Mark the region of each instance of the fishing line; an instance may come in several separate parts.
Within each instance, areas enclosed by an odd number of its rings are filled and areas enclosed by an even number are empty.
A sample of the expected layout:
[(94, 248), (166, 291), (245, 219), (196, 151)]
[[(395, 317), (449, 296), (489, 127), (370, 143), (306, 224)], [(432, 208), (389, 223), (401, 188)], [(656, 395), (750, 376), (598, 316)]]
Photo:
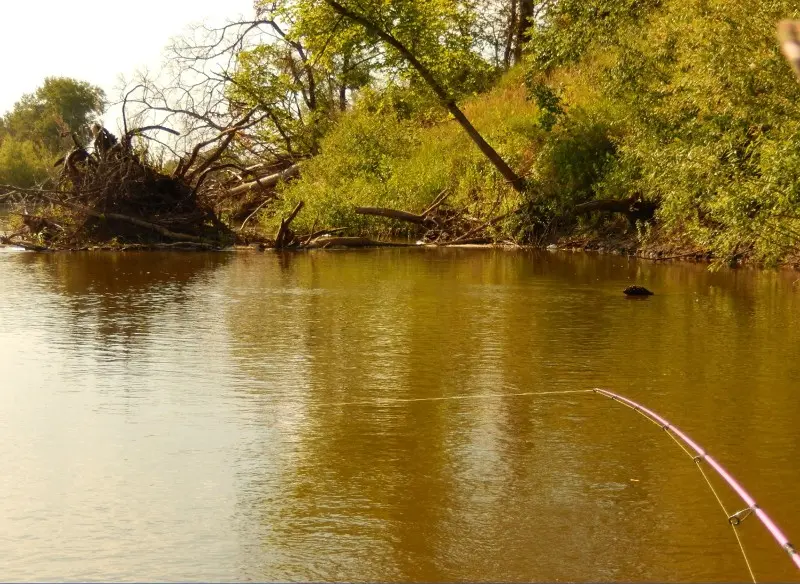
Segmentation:
[[(666, 430), (668, 435), (683, 451), (683, 452), (697, 463), (697, 467), (727, 518), (732, 516), (727, 510), (721, 498), (699, 463), (700, 459), (692, 454), (683, 443), (679, 441), (675, 435), (657, 421), (651, 418), (640, 409), (622, 401), (622, 404), (632, 409), (650, 422)], [(729, 521), (731, 527), (738, 543), (743, 557), (752, 581), (756, 583), (757, 581), (735, 525)]]
[(508, 397), (541, 396), (587, 393), (593, 393), (595, 390), (589, 389), (587, 390), (569, 390), (555, 391), (508, 393), (472, 394), (448, 396), (416, 398), (378, 398), (370, 400), (346, 402), (324, 403), (320, 405), (333, 406), (360, 405), (379, 405), (397, 403), (428, 402), (437, 401), (456, 400), (501, 398)]
[[(738, 524), (731, 521), (732, 516), (728, 511), (716, 489), (708, 477), (702, 466), (700, 465), (701, 459), (693, 456), (679, 440), (670, 432), (666, 432), (674, 442), (679, 445), (686, 454), (695, 461), (696, 467), (699, 471), (710, 489), (725, 515), (738, 543), (741, 552), (750, 576), (755, 584), (757, 580), (737, 529)], [(656, 422), (644, 416), (645, 418), (654, 423)]]
[[(697, 469), (699, 470), (723, 511), (723, 512), (728, 519), (739, 546), (750, 576), (753, 582), (757, 582), (755, 575), (738, 532), (737, 525), (730, 520), (732, 516), (727, 510), (719, 495), (703, 469), (699, 459), (695, 459)], [(679, 443), (677, 439), (670, 433), (668, 433), (676, 443)]]
[[(756, 578), (737, 529), (741, 522), (752, 513), (760, 520), (780, 546), (786, 551), (798, 569), (800, 569), (800, 555), (770, 517), (758, 506), (753, 498), (721, 465), (678, 428), (651, 410), (634, 401), (604, 389), (596, 389), (505, 393), (492, 393), (413, 398), (378, 398), (369, 400), (327, 403), (318, 404), (323, 406), (384, 405), (406, 403), (480, 399), (493, 399), (511, 397), (526, 397), (547, 396), (588, 393), (596, 393), (628, 407), (663, 429), (684, 452), (695, 462), (697, 467), (727, 518), (732, 528), (752, 581), (757, 582)], [(733, 514), (729, 513), (717, 491), (700, 463), (705, 461), (732, 488), (747, 505), (746, 508)]]
[[(606, 390), (596, 388), (594, 392), (629, 407), (653, 423), (664, 429), (667, 433), (696, 464), (706, 482), (726, 515), (735, 535), (752, 580), (756, 582), (755, 576), (736, 527), (753, 512), (764, 525), (778, 543), (790, 556), (795, 565), (800, 569), (800, 556), (786, 537), (772, 520), (756, 503), (750, 494), (714, 459), (678, 428), (659, 415), (634, 401)], [(719, 495), (700, 464), (704, 461), (709, 464), (748, 506), (744, 509), (733, 514), (728, 512)]]

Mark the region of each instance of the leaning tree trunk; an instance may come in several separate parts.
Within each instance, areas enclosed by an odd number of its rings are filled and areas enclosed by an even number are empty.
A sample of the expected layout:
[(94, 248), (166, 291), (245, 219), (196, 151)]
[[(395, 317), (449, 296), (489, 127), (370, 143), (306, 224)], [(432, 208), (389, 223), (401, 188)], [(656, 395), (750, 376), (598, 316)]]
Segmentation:
[(489, 160), (506, 180), (519, 192), (525, 192), (525, 180), (516, 173), (487, 141), (481, 135), (457, 105), (455, 101), (433, 75), (414, 55), (409, 49), (391, 34), (383, 30), (365, 17), (353, 12), (335, 0), (324, 0), (337, 13), (361, 25), (398, 51), (414, 68), (433, 91), (442, 103), (461, 126), (481, 151)]

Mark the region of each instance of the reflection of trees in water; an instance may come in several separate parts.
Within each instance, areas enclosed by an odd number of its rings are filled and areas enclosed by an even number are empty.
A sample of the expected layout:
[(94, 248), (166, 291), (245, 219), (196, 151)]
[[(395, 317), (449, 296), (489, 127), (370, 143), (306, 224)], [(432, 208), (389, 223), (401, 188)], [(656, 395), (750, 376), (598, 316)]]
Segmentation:
[[(738, 411), (735, 400), (778, 399), (785, 388), (731, 386), (732, 400), (721, 404), (716, 370), (726, 366), (726, 379), (748, 371), (737, 353), (751, 335), (767, 337), (788, 306), (773, 289), (783, 276), (707, 272), (705, 266), (664, 266), (617, 257), (452, 250), (439, 253), (381, 251), (245, 257), (230, 266), (230, 294), (237, 298), (227, 314), (234, 357), (251, 382), (247, 400), (265, 427), (260, 467), (244, 478), (243, 514), (259, 524), (255, 555), (262, 563), (251, 568), (253, 578), (488, 579), (577, 578), (588, 572), (579, 565), (593, 556), (598, 576), (606, 579), (668, 577), (649, 570), (665, 542), (676, 541), (684, 550), (698, 544), (699, 533), (727, 546), (729, 531), (706, 528), (719, 511), (683, 455), (639, 419), (588, 397), (335, 406), (329, 404), (383, 398), (409, 399), (470, 393), (576, 389), (606, 386), (645, 401), (719, 450), (730, 437), (727, 430), (706, 421)], [(657, 295), (645, 301), (628, 301), (620, 292), (632, 281), (648, 284)], [(687, 501), (697, 513), (684, 518)]]
[(137, 252), (87, 252), (42, 254), (22, 253), (16, 255), (15, 261), (32, 274), (35, 284), (63, 299), (67, 308), (64, 326), (77, 341), (86, 342), (89, 330), (99, 347), (114, 346), (124, 353), (143, 340), (152, 327), (157, 326), (156, 317), (168, 305), (186, 306), (190, 300), (192, 286), (229, 260), (228, 254)]
[[(542, 305), (552, 301), (552, 289), (519, 287), (538, 275), (539, 267), (527, 258), (488, 253), (415, 255), (406, 251), (375, 254), (309, 254), (295, 257), (288, 268), (275, 257), (231, 266), (231, 283), (242, 295), (229, 314), (235, 359), (254, 381), (252, 398), (261, 404), (272, 429), (264, 446), (267, 467), (260, 476), (250, 477), (244, 507), (263, 524), (261, 551), (273, 561), (253, 577), (358, 577), (422, 579), (491, 575), (500, 556), (506, 567), (493, 575), (522, 577), (550, 553), (531, 554), (531, 527), (552, 525), (536, 509), (537, 487), (552, 489), (559, 482), (548, 469), (553, 451), (536, 443), (559, 423), (546, 406), (514, 399), (495, 402), (406, 403), (377, 406), (330, 406), (334, 402), (392, 398), (406, 399), (547, 387), (539, 375), (548, 373), (547, 351), (559, 322)], [(575, 503), (569, 492), (587, 480), (580, 450), (569, 457), (575, 485), (565, 487), (566, 499), (547, 503), (564, 508)], [(521, 328), (534, 332), (529, 342), (521, 342)], [(522, 505), (518, 515), (508, 513), (509, 502)], [(289, 450), (288, 461), (274, 450)], [(293, 418), (292, 428), (280, 423)]]

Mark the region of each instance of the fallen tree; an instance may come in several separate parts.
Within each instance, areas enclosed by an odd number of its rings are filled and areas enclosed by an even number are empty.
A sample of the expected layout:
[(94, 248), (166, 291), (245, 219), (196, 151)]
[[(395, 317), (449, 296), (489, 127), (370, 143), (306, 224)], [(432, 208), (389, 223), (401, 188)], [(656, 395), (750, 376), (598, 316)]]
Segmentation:
[(376, 216), (394, 219), (409, 222), (420, 225), (433, 221), (425, 215), (418, 215), (404, 211), (385, 208), (369, 207), (356, 207), (355, 212), (359, 214)]
[(427, 208), (419, 214), (401, 210), (376, 207), (357, 207), (355, 210), (357, 214), (374, 216), (411, 223), (420, 227), (424, 230), (421, 234), (421, 241), (428, 244), (439, 245), (449, 245), (481, 243), (492, 243), (495, 239), (489, 233), (491, 228), (518, 212), (518, 210), (492, 217), (481, 219), (471, 216), (466, 209), (456, 209), (445, 204), (449, 193), (442, 191)]
[(360, 237), (320, 237), (304, 245), (303, 247), (309, 249), (351, 248), (393, 247), (412, 247), (418, 245), (413, 243), (391, 242), (373, 240), (368, 238)]
[(243, 194), (256, 189), (267, 189), (275, 187), (279, 182), (288, 180), (299, 176), (300, 172), (300, 166), (295, 164), (279, 172), (262, 177), (242, 184), (228, 190), (228, 195), (235, 196)]
[(585, 215), (593, 212), (610, 213), (617, 213), (624, 214), (632, 226), (638, 221), (649, 221), (653, 219), (658, 206), (657, 202), (643, 200), (640, 195), (635, 195), (625, 199), (607, 199), (591, 201), (576, 205), (574, 209), (575, 216)]
[(95, 125), (92, 149), (83, 145), (73, 136), (74, 148), (55, 164), (62, 166), (55, 183), (41, 189), (18, 189), (10, 186), (0, 187), (12, 204), (10, 210), (22, 219), (14, 231), (4, 237), (4, 242), (45, 249), (73, 249), (113, 242), (119, 244), (150, 244), (181, 242), (214, 246), (222, 246), (233, 242), (236, 237), (199, 195), (193, 179), (203, 167), (167, 175), (149, 162), (145, 149), (133, 147), (133, 138), (153, 129), (173, 132), (161, 126), (129, 130), (119, 140), (104, 128)]
[(411, 223), (421, 228), (421, 239), (414, 242), (381, 241), (359, 236), (349, 236), (339, 235), (348, 228), (323, 229), (306, 235), (296, 235), (291, 228), (292, 223), (305, 206), (303, 201), (298, 202), (289, 215), (281, 219), (277, 232), (273, 240), (261, 242), (260, 249), (292, 250), (346, 248), (399, 247), (432, 246), (449, 246), (487, 244), (496, 243), (496, 239), (489, 234), (489, 229), (517, 212), (517, 210), (485, 220), (480, 220), (469, 215), (466, 211), (449, 208), (444, 205), (449, 193), (443, 190), (421, 213), (378, 207), (355, 207), (355, 213)]

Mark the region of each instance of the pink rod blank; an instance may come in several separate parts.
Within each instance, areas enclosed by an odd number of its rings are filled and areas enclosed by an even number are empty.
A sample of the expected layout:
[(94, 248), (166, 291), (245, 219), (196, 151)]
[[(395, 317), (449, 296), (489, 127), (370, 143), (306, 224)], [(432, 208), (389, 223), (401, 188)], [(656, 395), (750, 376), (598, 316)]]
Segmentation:
[(696, 453), (700, 460), (705, 460), (741, 498), (754, 512), (781, 547), (788, 552), (796, 567), (800, 570), (800, 555), (794, 548), (787, 538), (770, 517), (758, 506), (753, 498), (718, 462), (705, 452), (702, 448), (679, 429), (651, 410), (634, 401), (609, 391), (601, 389), (595, 389), (594, 391), (613, 400), (619, 401), (640, 412), (660, 425), (666, 430), (671, 432), (680, 439)]

